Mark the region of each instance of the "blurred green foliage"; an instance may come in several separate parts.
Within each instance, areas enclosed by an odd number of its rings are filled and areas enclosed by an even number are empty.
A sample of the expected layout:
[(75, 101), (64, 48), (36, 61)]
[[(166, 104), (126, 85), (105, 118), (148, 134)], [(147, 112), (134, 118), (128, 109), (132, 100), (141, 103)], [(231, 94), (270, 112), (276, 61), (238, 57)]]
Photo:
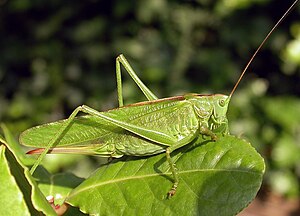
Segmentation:
[[(17, 135), (22, 131), (32, 126), (64, 118), (78, 105), (86, 104), (99, 110), (105, 110), (117, 106), (117, 99), (115, 75), (115, 57), (121, 53), (125, 55), (143, 81), (161, 98), (190, 92), (205, 93), (229, 93), (245, 65), (254, 51), (270, 29), (293, 1), (257, 0), (222, 0), (218, 1), (198, 0), (175, 1), (157, 0), (125, 1), (120, 0), (106, 1), (95, 0), (81, 1), (40, 1), (16, 0), (14, 1), (0, 1), (0, 122), (4, 122)], [(300, 84), (300, 21), (300, 5), (295, 9), (273, 34), (268, 42), (256, 58), (233, 97), (229, 112), (231, 132), (247, 138), (264, 156), (268, 165), (266, 183), (276, 192), (290, 196), (299, 196), (300, 158)], [(124, 96), (126, 104), (146, 100), (132, 81), (124, 75)], [(84, 170), (89, 164), (82, 167), (76, 170)]]

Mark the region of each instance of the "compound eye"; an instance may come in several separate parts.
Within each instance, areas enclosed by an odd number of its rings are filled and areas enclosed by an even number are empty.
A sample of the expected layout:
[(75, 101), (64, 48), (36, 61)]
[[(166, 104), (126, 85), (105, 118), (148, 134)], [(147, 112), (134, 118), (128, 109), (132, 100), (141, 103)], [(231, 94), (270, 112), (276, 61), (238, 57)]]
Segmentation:
[(219, 105), (222, 107), (226, 106), (225, 105), (225, 100), (224, 99), (220, 99), (219, 101)]

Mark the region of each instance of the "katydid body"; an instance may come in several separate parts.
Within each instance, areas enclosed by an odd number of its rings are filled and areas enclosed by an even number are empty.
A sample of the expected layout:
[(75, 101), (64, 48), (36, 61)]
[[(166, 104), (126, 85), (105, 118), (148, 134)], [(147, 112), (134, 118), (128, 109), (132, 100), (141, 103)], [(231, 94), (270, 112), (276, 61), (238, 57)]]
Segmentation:
[[(174, 164), (171, 159), (170, 154), (172, 151), (190, 143), (200, 135), (208, 136), (212, 140), (216, 140), (218, 135), (225, 135), (229, 133), (228, 128), (228, 121), (226, 115), (230, 99), (253, 59), (274, 30), (295, 5), (299, 1), (296, 0), (270, 31), (257, 49), (244, 69), (229, 96), (218, 94), (207, 95), (195, 94), (188, 94), (181, 96), (159, 99), (146, 87), (133, 70), (123, 55), (118, 56), (116, 60), (116, 71), (119, 107), (105, 112), (100, 112), (84, 105), (77, 107), (72, 113), (68, 119), (35, 127), (27, 130), (20, 135), (20, 143), (24, 145), (39, 148), (28, 152), (34, 154), (41, 154), (31, 170), (32, 174), (47, 153), (67, 153), (94, 154), (106, 157), (122, 157), (123, 155), (142, 156), (148, 156), (160, 153), (165, 152), (174, 180), (173, 186), (169, 192), (169, 196), (174, 195), (179, 181)], [(124, 106), (122, 92), (121, 69), (122, 64), (126, 70), (145, 95), (148, 101)], [(77, 117), (78, 112), (85, 112), (87, 116)]]
[[(96, 154), (109, 157), (120, 157), (124, 155), (144, 156), (156, 154), (163, 152), (168, 148), (172, 151), (193, 141), (200, 134), (207, 135), (215, 139), (215, 135), (213, 131), (220, 129), (222, 133), (227, 134), (228, 132), (226, 113), (228, 107), (226, 103), (228, 96), (222, 95), (187, 95), (137, 103), (103, 112), (93, 111), (99, 114), (77, 117), (74, 119), (56, 146), (49, 151), (52, 153), (71, 153), (88, 154), (92, 155)], [(34, 147), (45, 147), (66, 121), (64, 120), (35, 127), (28, 130), (22, 134), (20, 139), (23, 144)], [(92, 109), (82, 105), (82, 111), (87, 112)], [(40, 150), (34, 150), (30, 153), (40, 153)], [(106, 119), (98, 115), (104, 115)]]

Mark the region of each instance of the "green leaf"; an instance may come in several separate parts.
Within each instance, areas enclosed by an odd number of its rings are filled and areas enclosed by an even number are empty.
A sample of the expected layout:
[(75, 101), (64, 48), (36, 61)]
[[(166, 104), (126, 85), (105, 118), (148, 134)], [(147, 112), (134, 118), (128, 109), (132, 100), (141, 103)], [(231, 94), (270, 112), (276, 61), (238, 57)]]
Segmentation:
[(54, 206), (59, 205), (60, 210), (56, 209), (58, 213), (65, 213), (62, 215), (74, 215), (78, 216), (81, 215), (85, 215), (78, 210), (80, 209), (70, 206), (66, 209), (65, 210), (64, 201), (65, 199), (73, 188), (77, 187), (84, 179), (78, 177), (71, 173), (66, 173), (50, 174), (46, 169), (41, 166), (39, 166), (35, 172), (34, 177), (36, 180), (39, 188), (46, 197), (51, 196), (53, 197), (53, 202)]
[(72, 191), (66, 201), (73, 206), (78, 206), (83, 212), (91, 214), (108, 215), (218, 215), (232, 215), (236, 214), (247, 206), (254, 198), (261, 185), (265, 167), (263, 159), (250, 144), (243, 140), (232, 136), (221, 137), (217, 142), (205, 141), (200, 138), (192, 144), (179, 149), (172, 154), (172, 158), (175, 162), (177, 167), (180, 181), (176, 194), (170, 199), (166, 198), (167, 192), (171, 189), (172, 183), (172, 177), (164, 154), (160, 154), (155, 156), (139, 158), (135, 157), (129, 157), (124, 160), (119, 160), (99, 168), (93, 175)]
[(30, 213), (28, 209), (22, 193), (22, 192), (18, 186), (14, 177), (11, 173), (10, 171), (9, 164), (5, 155), (6, 148), (4, 145), (0, 145), (0, 174), (1, 172), (0, 179), (1, 184), (0, 187), (0, 215), (12, 215), (12, 211), (14, 215), (30, 215)]
[(35, 159), (24, 154), (24, 152), (22, 148), (21, 150), (21, 145), (17, 142), (10, 132), (8, 128), (7, 128), (5, 124), (1, 124), (1, 129), (2, 129), (5, 136), (5, 139), (4, 139), (7, 146), (10, 150), (10, 151), (14, 153), (14, 155), (17, 155), (19, 160), (20, 160), (22, 164), (27, 165), (32, 165), (35, 161)]
[[(6, 189), (10, 187), (10, 183), (12, 182), (11, 178), (13, 178), (15, 182), (14, 184), (22, 195), (18, 194), (18, 195), (11, 193), (7, 193), (3, 202), (1, 201), (2, 204), (13, 202), (17, 198), (22, 200), (22, 202), (26, 203), (26, 208), (30, 215), (39, 215), (42, 213), (46, 215), (56, 215), (56, 214), (43, 195), (39, 189), (36, 183), (30, 174), (28, 169), (22, 162), (19, 157), (20, 152), (14, 148), (11, 147), (15, 144), (7, 142), (15, 142), (11, 133), (1, 125), (4, 130), (5, 140), (1, 137), (1, 142), (3, 142), (7, 148), (5, 148), (5, 157), (1, 157), (0, 163), (6, 163), (9, 170), (7, 175), (3, 175), (6, 179), (2, 180), (1, 178), (1, 190), (5, 191)], [(3, 215), (26, 215), (26, 211), (22, 212), (22, 214), (18, 214), (12, 210), (7, 209), (10, 211), (10, 214), (0, 214)], [(2, 210), (10, 206), (5, 205), (0, 208)], [(1, 191), (1, 198), (3, 193)], [(0, 176), (2, 177), (2, 171)]]
[(84, 179), (78, 177), (71, 173), (60, 173), (52, 175), (45, 169), (42, 167), (38, 167), (38, 168), (34, 174), (34, 176), (37, 181), (38, 185), (40, 189), (46, 197), (52, 195), (54, 198), (55, 205), (56, 204), (62, 205), (65, 199), (72, 189), (78, 186)]

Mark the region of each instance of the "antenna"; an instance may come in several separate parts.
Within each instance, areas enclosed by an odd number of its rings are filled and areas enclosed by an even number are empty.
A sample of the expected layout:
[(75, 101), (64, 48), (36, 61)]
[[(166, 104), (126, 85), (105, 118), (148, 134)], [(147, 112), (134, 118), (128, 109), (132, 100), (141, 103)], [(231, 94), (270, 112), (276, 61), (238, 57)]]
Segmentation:
[(277, 27), (284, 19), (294, 7), (297, 3), (300, 0), (295, 0), (294, 2), (287, 10), (277, 22), (264, 39), (254, 53), (245, 67), (238, 80), (232, 90), (229, 96), (230, 99), (231, 97), (235, 91), (240, 82), (244, 75), (247, 70), (257, 54), (268, 39), (273, 32)]

